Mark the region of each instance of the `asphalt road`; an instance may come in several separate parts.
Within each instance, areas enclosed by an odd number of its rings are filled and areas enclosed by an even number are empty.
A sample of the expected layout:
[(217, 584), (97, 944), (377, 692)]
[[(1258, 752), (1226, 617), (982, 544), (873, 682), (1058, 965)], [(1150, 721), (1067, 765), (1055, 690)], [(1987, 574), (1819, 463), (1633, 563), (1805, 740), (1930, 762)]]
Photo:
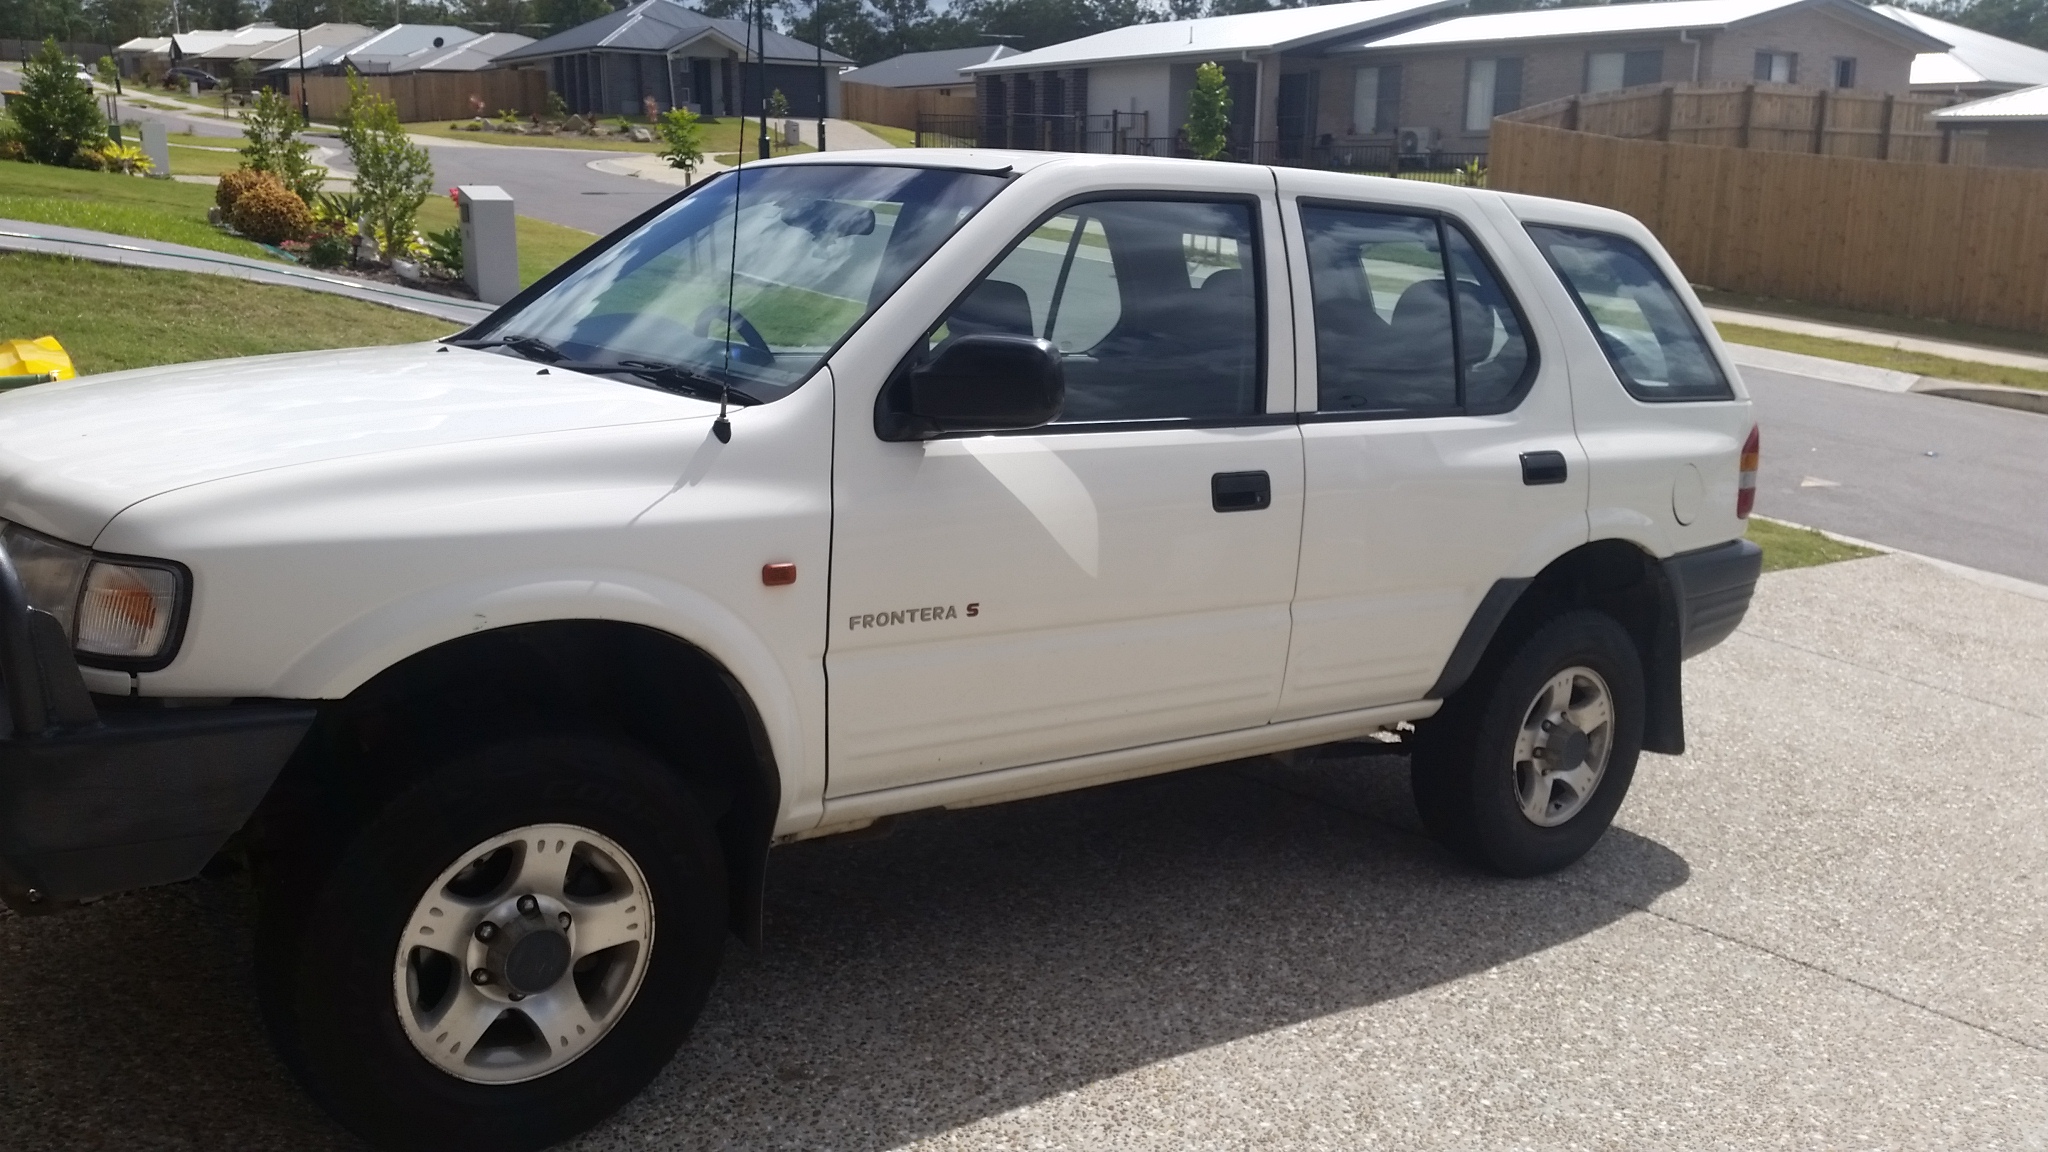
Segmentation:
[[(1769, 576), (1743, 629), (1687, 668), (1690, 755), (1646, 758), (1615, 829), (1584, 862), (1552, 878), (1508, 883), (1461, 869), (1420, 835), (1398, 757), (1233, 764), (1019, 804), (918, 817), (881, 839), (827, 839), (778, 850), (771, 869), (767, 947), (757, 956), (736, 945), (694, 1037), (644, 1095), (574, 1149), (1238, 1149), (2043, 1149), (2048, 1137), (2048, 786), (2048, 603), (1987, 589), (1897, 555)], [(63, 917), (0, 923), (0, 1145), (53, 1152), (109, 1148), (343, 1149), (357, 1146), (304, 1101), (267, 1050), (251, 1001), (243, 885), (223, 879), (125, 895)]]
[(2048, 416), (1916, 393), (1890, 393), (1754, 368), (1741, 370), (1757, 406), (1763, 436), (1757, 512), (2035, 582), (2048, 581)]

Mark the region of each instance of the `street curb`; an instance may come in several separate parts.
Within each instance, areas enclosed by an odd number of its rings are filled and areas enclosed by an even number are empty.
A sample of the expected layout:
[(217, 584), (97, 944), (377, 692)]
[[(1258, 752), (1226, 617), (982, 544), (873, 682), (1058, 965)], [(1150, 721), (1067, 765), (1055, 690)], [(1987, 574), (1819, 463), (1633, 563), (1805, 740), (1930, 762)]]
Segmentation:
[(1887, 545), (1773, 517), (1754, 515), (1750, 518), (1790, 528), (1815, 532), (1831, 540), (1888, 555), (1897, 555), (1924, 563), (1979, 585), (2042, 601), (2048, 603), (2048, 585), (1971, 567)]
[(1889, 393), (1916, 393), (2048, 415), (2048, 392), (2009, 386), (1950, 380), (1726, 341), (1730, 360), (1739, 368), (1754, 368), (1782, 372)]

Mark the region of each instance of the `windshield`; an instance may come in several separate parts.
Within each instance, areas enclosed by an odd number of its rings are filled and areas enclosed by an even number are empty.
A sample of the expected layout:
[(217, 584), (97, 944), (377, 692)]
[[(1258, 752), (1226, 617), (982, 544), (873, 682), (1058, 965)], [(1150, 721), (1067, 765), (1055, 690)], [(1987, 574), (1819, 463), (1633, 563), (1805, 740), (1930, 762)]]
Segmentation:
[(484, 333), (479, 341), (588, 370), (668, 369), (656, 382), (726, 385), (745, 400), (773, 401), (801, 384), (832, 349), (1004, 183), (1002, 176), (937, 169), (819, 164), (741, 168), (708, 182)]

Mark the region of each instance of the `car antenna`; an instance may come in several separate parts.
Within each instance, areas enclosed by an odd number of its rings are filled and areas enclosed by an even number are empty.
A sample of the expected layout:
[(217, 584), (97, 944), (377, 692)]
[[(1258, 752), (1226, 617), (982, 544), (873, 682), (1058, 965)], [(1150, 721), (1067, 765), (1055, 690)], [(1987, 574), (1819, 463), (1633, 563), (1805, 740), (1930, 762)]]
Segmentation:
[[(744, 163), (744, 113), (746, 104), (744, 92), (745, 70), (743, 65), (738, 71), (741, 96), (740, 146), (735, 151), (733, 234), (728, 273), (728, 295), (725, 319), (726, 327), (719, 413), (712, 426), (713, 435), (721, 444), (731, 442), (731, 425), (727, 415), (731, 394), (730, 383), (735, 297), (737, 250), (740, 221), (740, 197), (743, 189), (742, 174)], [(757, 1), (754, 17), (758, 20), (761, 8)]]

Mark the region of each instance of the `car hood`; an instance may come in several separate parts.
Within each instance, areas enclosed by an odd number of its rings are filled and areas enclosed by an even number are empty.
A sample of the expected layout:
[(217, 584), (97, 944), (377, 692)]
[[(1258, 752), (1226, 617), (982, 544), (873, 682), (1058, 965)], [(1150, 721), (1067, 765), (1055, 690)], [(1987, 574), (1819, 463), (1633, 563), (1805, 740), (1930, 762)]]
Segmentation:
[(498, 353), (425, 344), (205, 362), (87, 377), (0, 394), (0, 516), (75, 543), (89, 544), (123, 507), (173, 489), (253, 472), (348, 457), (505, 437), (710, 416), (717, 406), (621, 380), (561, 371)]

